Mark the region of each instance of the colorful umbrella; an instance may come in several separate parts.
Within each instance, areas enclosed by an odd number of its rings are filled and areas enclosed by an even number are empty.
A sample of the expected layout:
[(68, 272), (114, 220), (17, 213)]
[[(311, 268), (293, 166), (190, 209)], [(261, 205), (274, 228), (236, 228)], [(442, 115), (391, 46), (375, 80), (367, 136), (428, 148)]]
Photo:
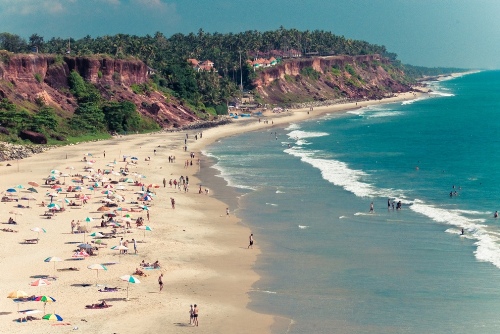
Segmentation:
[(38, 193), (38, 192), (35, 188), (31, 187), (27, 189), (29, 191), (33, 193)]
[[(60, 315), (56, 314), (47, 314), (43, 316), (42, 319), (46, 320), (55, 321), (63, 321), (63, 319)], [(45, 314), (45, 311), (44, 312)]]
[(24, 186), (20, 184), (18, 185), (16, 185), (15, 188), (20, 189), (24, 189)]
[(42, 296), (38, 296), (33, 300), (38, 301), (45, 303), (44, 304), (44, 314), (45, 312), (46, 304), (49, 303), (57, 301), (52, 297), (43, 295)]
[(39, 184), (38, 183), (34, 181), (30, 181), (29, 183), (28, 181), (28, 184), (34, 187), (39, 187)]
[(115, 246), (111, 247), (112, 250), (116, 250), (120, 251), (119, 254), (119, 260), (122, 253), (122, 251), (128, 250), (128, 247), (121, 245), (117, 245), (119, 246)]
[(97, 209), (98, 212), (103, 212), (111, 210), (109, 209), (111, 208), (104, 206), (102, 206)]
[(89, 235), (95, 238), (102, 238), (104, 235), (102, 233), (98, 232), (94, 232), (91, 234)]
[(54, 169), (55, 170), (51, 170), (50, 173), (53, 174), (58, 174), (62, 173), (58, 170)]
[(129, 275), (123, 275), (125, 276), (121, 276), (120, 279), (127, 282), (127, 295), (126, 300), (129, 300), (129, 296), (128, 291), (130, 283), (135, 284), (139, 284), (140, 282), (138, 279), (133, 276)]
[(10, 193), (14, 193), (18, 191), (17, 190), (13, 188), (8, 188), (10, 189), (5, 190)]

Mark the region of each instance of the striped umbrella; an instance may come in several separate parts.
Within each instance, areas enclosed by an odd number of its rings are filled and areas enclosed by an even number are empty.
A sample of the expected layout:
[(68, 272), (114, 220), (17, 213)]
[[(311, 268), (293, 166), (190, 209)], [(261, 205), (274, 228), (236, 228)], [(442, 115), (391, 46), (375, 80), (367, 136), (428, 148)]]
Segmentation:
[(104, 265), (100, 264), (92, 264), (87, 267), (88, 269), (95, 270), (97, 272), (96, 285), (97, 287), (98, 281), (98, 276), (99, 270), (107, 270), (107, 269)]
[(33, 300), (38, 301), (45, 303), (44, 304), (44, 314), (45, 312), (46, 304), (49, 303), (55, 302), (56, 301), (53, 297), (42, 295), (43, 296), (38, 296)]
[(129, 296), (128, 291), (130, 283), (135, 284), (139, 284), (140, 282), (137, 278), (131, 275), (123, 275), (125, 276), (121, 276), (120, 279), (127, 282), (127, 295), (126, 300), (129, 300)]
[(151, 227), (146, 225), (143, 225), (136, 228), (140, 229), (144, 231), (144, 237), (143, 237), (145, 240), (145, 235), (146, 231), (152, 231), (152, 228)]
[(44, 262), (54, 262), (54, 273), (56, 269), (56, 262), (62, 262), (63, 260), (61, 258), (57, 257), (49, 257), (45, 259)]
[[(47, 314), (43, 316), (42, 319), (52, 321), (63, 321), (63, 319), (60, 315), (56, 314)], [(45, 311), (44, 312), (45, 314)]]

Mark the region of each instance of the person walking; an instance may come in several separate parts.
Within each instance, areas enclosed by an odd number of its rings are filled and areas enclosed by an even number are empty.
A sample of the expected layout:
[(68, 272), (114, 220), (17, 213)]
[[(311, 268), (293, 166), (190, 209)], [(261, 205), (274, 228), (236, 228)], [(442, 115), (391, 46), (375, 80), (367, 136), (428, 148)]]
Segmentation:
[(247, 248), (251, 249), (249, 248), (253, 249), (253, 245), (254, 241), (253, 236), (253, 232), (251, 235), (250, 233), (249, 240), (249, 244)]
[(160, 289), (159, 291), (161, 292), (163, 288), (163, 284), (162, 277), (163, 279), (163, 274), (162, 272), (158, 278), (158, 282)]
[(163, 183), (165, 189), (166, 186), (166, 180), (167, 179), (163, 178)]

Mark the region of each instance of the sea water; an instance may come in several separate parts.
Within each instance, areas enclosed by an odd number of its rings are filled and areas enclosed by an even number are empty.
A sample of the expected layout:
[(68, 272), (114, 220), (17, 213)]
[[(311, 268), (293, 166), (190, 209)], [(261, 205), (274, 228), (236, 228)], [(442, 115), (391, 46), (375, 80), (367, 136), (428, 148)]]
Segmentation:
[[(213, 158), (221, 177), (240, 192), (237, 214), (253, 231), (255, 242), (262, 250), (255, 267), (262, 278), (253, 287), (250, 308), (260, 311), (290, 318), (288, 333), (500, 333), (500, 220), (494, 218), (494, 212), (500, 209), (500, 72), (490, 71), (471, 74), (430, 84), (433, 92), (417, 100), (377, 105), (322, 117), (282, 128), (270, 126), (260, 131), (223, 139), (208, 148), (205, 154)], [(401, 201), (401, 210), (391, 207)], [(242, 246), (246, 244), (248, 236), (242, 236)], [(375, 212), (369, 212), (372, 201)]]

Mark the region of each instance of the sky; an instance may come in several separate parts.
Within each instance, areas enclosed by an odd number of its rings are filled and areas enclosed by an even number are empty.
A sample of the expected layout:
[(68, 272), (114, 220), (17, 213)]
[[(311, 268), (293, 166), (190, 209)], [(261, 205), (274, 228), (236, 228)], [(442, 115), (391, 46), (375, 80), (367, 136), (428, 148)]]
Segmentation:
[(0, 0), (0, 31), (19, 35), (27, 39), (33, 33), (43, 36), (46, 40), (55, 37), (79, 39), (87, 35), (95, 37), (120, 33), (143, 36), (159, 31), (168, 37), (176, 33), (188, 34), (202, 29), (206, 32), (235, 33), (250, 30), (264, 31), (277, 29), (281, 26), (288, 29), (309, 30), (325, 30), (347, 38), (364, 40), (370, 43), (385, 45), (389, 51), (397, 53), (401, 62), (415, 65), (491, 69), (500, 69), (500, 0), (194, 0)]

